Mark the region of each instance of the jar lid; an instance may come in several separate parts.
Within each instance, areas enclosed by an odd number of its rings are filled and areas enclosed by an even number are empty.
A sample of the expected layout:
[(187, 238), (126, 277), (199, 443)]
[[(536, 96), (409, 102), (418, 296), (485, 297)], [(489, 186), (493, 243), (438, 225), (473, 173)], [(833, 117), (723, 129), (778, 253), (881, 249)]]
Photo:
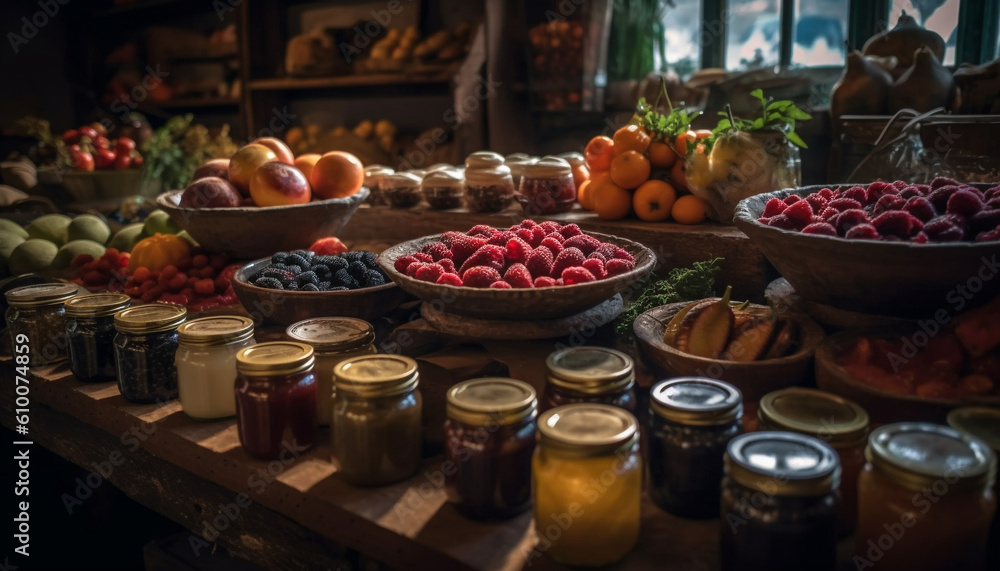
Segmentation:
[(73, 317), (100, 317), (113, 315), (117, 312), (130, 306), (132, 297), (122, 293), (96, 293), (76, 296), (65, 302), (66, 315)]
[(9, 305), (17, 307), (32, 307), (59, 304), (77, 295), (80, 290), (76, 285), (60, 283), (44, 283), (19, 287), (6, 292), (5, 296)]
[(841, 471), (838, 455), (830, 446), (813, 437), (789, 432), (763, 431), (740, 435), (730, 441), (724, 458), (725, 472), (735, 482), (744, 487), (775, 496), (816, 496), (831, 492), (839, 486)]
[(512, 184), (511, 169), (505, 165), (499, 165), (494, 167), (469, 169), (465, 171), (464, 176), (467, 185), (481, 186), (500, 185)]
[(632, 414), (621, 408), (602, 404), (580, 403), (560, 406), (547, 411), (538, 418), (538, 442), (545, 446), (559, 449), (561, 452), (584, 456), (605, 455), (631, 445), (638, 439), (638, 422)]
[(426, 168), (427, 175), (436, 172), (452, 170), (455, 168), (454, 166), (446, 163), (437, 163)]
[(944, 479), (951, 488), (967, 489), (992, 485), (996, 467), (996, 456), (986, 443), (975, 437), (949, 427), (928, 423), (896, 423), (882, 426), (872, 432), (866, 452), (866, 458), (873, 466), (891, 479), (911, 489), (920, 490)]
[(555, 156), (568, 162), (572, 167), (585, 166), (585, 159), (582, 153), (576, 152), (566, 152)]
[(395, 170), (390, 167), (383, 165), (374, 164), (367, 166), (364, 170), (364, 185), (369, 186), (376, 181), (380, 181), (385, 176), (395, 173)]
[(362, 348), (374, 342), (375, 336), (372, 325), (361, 319), (342, 317), (320, 317), (300, 321), (289, 326), (286, 330), (286, 334), (291, 340), (311, 345), (316, 352), (324, 353), (329, 352), (347, 352)]
[(762, 428), (770, 430), (785, 430), (816, 437), (826, 442), (835, 448), (862, 444), (868, 435), (869, 417), (866, 411), (856, 403), (833, 394), (814, 389), (794, 387), (771, 392), (761, 398), (758, 415)]
[(561, 158), (553, 156), (546, 156), (535, 163), (530, 165), (525, 168), (525, 175), (534, 178), (552, 178), (572, 175), (572, 168), (569, 162)]
[(663, 381), (653, 387), (650, 392), (651, 408), (657, 415), (667, 420), (690, 426), (708, 426), (729, 424), (739, 419), (742, 414), (742, 395), (737, 388), (727, 383), (711, 379), (693, 377)]
[(465, 165), (467, 169), (474, 169), (489, 168), (504, 165), (505, 161), (504, 157), (497, 153), (490, 151), (478, 151), (468, 155), (465, 161)]
[(947, 422), (951, 427), (974, 436), (986, 443), (994, 452), (1000, 454), (1000, 408), (980, 407), (963, 407), (952, 410), (947, 417)]
[(622, 352), (601, 347), (576, 347), (557, 351), (549, 355), (546, 361), (548, 372), (547, 382), (558, 387), (589, 395), (597, 395), (620, 391), (626, 388), (634, 382), (634, 367), (632, 359)]
[(438, 188), (442, 187), (457, 188), (462, 188), (464, 181), (463, 176), (458, 172), (450, 168), (430, 172), (423, 178), (422, 185), (425, 188)]
[(398, 355), (367, 355), (340, 362), (334, 369), (334, 379), (335, 389), (363, 397), (377, 397), (397, 395), (410, 391), (417, 386), (419, 377), (416, 360)]
[(508, 378), (479, 378), (458, 383), (447, 392), (447, 417), (469, 424), (480, 426), (496, 426), (510, 424), (531, 416), (537, 408), (536, 391), (532, 386), (522, 381)]
[(114, 319), (116, 329), (127, 333), (144, 334), (171, 330), (176, 328), (186, 320), (187, 312), (185, 307), (178, 305), (158, 302), (126, 308), (116, 313)]
[(179, 326), (178, 331), (179, 343), (187, 345), (210, 346), (224, 345), (244, 341), (252, 337), (254, 330), (254, 323), (252, 319), (240, 316), (215, 316), (201, 318), (189, 321)]
[(529, 154), (521, 152), (517, 152), (506, 155), (505, 160), (507, 162), (528, 160), (532, 158)]
[(383, 177), (381, 187), (386, 190), (401, 188), (410, 188), (419, 187), (421, 183), (421, 177), (408, 172), (406, 173), (400, 173), (388, 174)]
[(314, 364), (314, 351), (308, 344), (286, 341), (275, 341), (262, 343), (241, 349), (236, 356), (236, 368), (238, 372), (250, 376), (286, 376), (304, 372), (311, 370)]

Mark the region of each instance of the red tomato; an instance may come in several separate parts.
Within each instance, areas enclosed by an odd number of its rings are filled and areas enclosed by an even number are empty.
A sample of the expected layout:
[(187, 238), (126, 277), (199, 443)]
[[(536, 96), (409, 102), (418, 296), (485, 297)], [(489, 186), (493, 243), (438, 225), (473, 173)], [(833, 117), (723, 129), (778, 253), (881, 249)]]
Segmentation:
[(116, 149), (120, 154), (123, 150), (127, 151), (131, 151), (136, 148), (136, 144), (134, 140), (130, 138), (126, 137), (119, 137), (116, 142)]
[(85, 136), (89, 138), (93, 141), (97, 139), (98, 133), (94, 128), (87, 126), (83, 126), (78, 129), (79, 135)]
[(126, 154), (119, 154), (116, 158), (114, 162), (114, 170), (123, 170), (128, 169), (131, 165), (131, 157)]
[(114, 151), (106, 148), (99, 148), (94, 152), (95, 165), (97, 169), (109, 169), (113, 168), (117, 155)]

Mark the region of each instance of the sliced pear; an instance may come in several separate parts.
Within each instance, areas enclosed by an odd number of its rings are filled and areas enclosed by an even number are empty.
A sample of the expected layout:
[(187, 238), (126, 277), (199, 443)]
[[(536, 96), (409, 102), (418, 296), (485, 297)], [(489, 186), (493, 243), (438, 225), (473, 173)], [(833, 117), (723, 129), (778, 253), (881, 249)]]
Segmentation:
[(734, 315), (730, 302), (731, 287), (727, 287), (725, 294), (721, 300), (700, 303), (691, 309), (685, 317), (679, 328), (677, 335), (677, 348), (692, 355), (707, 358), (716, 358), (726, 347), (733, 327)]
[(798, 328), (792, 321), (781, 321), (781, 324), (770, 347), (763, 358), (768, 359), (780, 358), (788, 354), (798, 344)]
[(774, 318), (754, 321), (739, 329), (727, 346), (721, 359), (739, 362), (751, 362), (759, 360), (768, 350), (778, 322)]
[(690, 310), (701, 302), (696, 301), (686, 305), (677, 312), (668, 323), (664, 332), (663, 342), (670, 346), (675, 346), (677, 332), (684, 318)]

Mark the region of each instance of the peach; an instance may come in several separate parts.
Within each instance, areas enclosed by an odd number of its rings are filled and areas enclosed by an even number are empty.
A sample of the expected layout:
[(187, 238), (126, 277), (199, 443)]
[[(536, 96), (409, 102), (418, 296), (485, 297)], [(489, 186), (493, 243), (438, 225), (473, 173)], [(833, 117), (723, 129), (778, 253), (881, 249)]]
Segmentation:
[(275, 153), (269, 148), (263, 145), (253, 144), (248, 144), (237, 151), (230, 160), (228, 168), (229, 180), (240, 192), (244, 196), (250, 196), (250, 184), (254, 174), (263, 164), (277, 160)]
[(279, 161), (271, 161), (258, 168), (253, 176), (250, 186), (250, 194), (255, 204), (261, 207), (301, 204), (308, 203), (311, 199), (311, 191), (309, 183), (303, 174), (295, 167)]
[(294, 166), (300, 170), (304, 174), (307, 179), (310, 179), (312, 170), (316, 163), (321, 157), (321, 155), (313, 153), (311, 154), (307, 154), (301, 155), (294, 160)]
[(321, 199), (344, 198), (359, 192), (364, 180), (364, 168), (361, 162), (355, 155), (341, 151), (332, 151), (323, 155), (314, 165), (310, 175), (313, 192)]
[(258, 144), (270, 148), (275, 154), (278, 161), (291, 165), (294, 161), (294, 155), (288, 146), (282, 140), (272, 137), (262, 137), (253, 141), (253, 144)]
[(196, 169), (193, 175), (192, 180), (208, 177), (216, 177), (228, 180), (228, 170), (230, 159), (222, 158), (216, 158), (208, 161)]
[(228, 181), (220, 177), (203, 177), (192, 182), (181, 195), (180, 206), (190, 208), (202, 208), (233, 207), (240, 206), (241, 196), (234, 186)]

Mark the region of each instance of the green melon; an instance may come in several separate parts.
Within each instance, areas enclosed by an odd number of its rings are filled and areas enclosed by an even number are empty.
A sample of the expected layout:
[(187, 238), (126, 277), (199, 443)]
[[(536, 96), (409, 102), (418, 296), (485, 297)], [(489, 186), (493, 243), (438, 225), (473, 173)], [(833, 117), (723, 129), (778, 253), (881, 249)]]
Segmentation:
[(150, 237), (157, 233), (166, 234), (176, 234), (181, 231), (181, 227), (174, 221), (167, 212), (160, 209), (157, 209), (150, 213), (144, 224), (143, 233), (144, 237)]
[(143, 229), (144, 225), (141, 223), (135, 223), (124, 227), (115, 234), (108, 245), (109, 248), (113, 248), (123, 252), (130, 252), (137, 241), (143, 237)]
[(25, 227), (30, 238), (46, 240), (58, 246), (63, 245), (66, 241), (66, 236), (68, 228), (72, 221), (70, 217), (60, 214), (48, 214), (39, 217), (34, 220)]
[(8, 233), (17, 235), (26, 240), (29, 238), (28, 232), (22, 227), (16, 223), (8, 219), (0, 218), (0, 234)]
[(51, 266), (55, 269), (65, 269), (69, 267), (71, 262), (74, 257), (80, 254), (89, 254), (95, 258), (99, 258), (104, 254), (105, 250), (103, 243), (87, 240), (73, 240), (60, 247), (55, 257), (52, 261)]
[(107, 242), (111, 234), (111, 230), (105, 221), (99, 217), (91, 214), (83, 214), (73, 219), (67, 229), (67, 242), (82, 240), (87, 240), (103, 244)]
[(59, 250), (55, 244), (47, 240), (34, 238), (26, 241), (19, 245), (12, 251), (9, 261), (9, 267), (12, 274), (17, 275), (44, 270), (50, 267)]

